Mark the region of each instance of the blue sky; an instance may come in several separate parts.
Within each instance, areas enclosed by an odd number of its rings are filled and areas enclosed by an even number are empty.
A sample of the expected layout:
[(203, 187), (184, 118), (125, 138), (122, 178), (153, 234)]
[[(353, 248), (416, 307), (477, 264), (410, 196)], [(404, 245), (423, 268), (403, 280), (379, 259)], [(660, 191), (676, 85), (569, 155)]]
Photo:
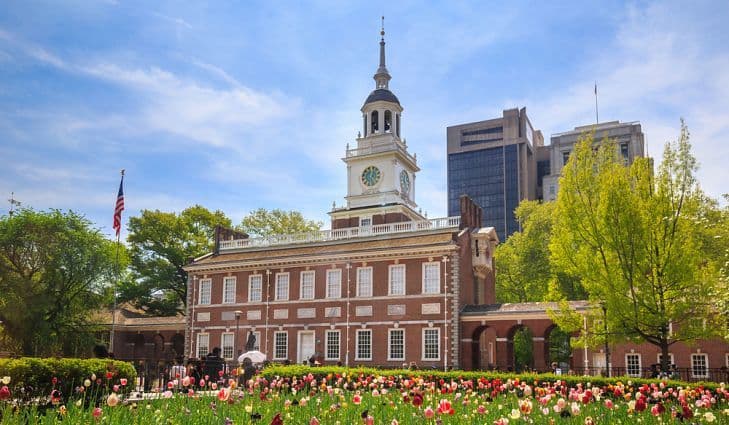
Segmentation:
[(677, 137), (680, 116), (686, 119), (700, 166), (699, 182), (712, 197), (728, 191), (729, 122), (729, 2), (504, 2), (412, 2), (270, 2), (8, 1), (0, 9), (0, 215), (8, 212), (10, 192), (27, 207), (71, 209), (84, 214), (110, 236), (120, 168), (127, 169), (125, 221), (143, 209), (178, 211), (196, 203), (225, 212), (235, 222), (258, 207), (292, 209), (326, 223), (333, 200), (340, 206), (346, 193), (346, 168), (341, 158), (361, 126), (360, 106), (373, 87), (378, 58), (380, 15), (385, 14), (388, 68), (393, 78), (389, 86), (404, 106), (403, 133), (421, 168), (415, 200), (430, 217), (446, 216), (446, 126), (500, 116), (502, 109), (525, 106), (535, 128), (548, 135), (594, 122), (593, 83), (599, 82), (601, 120), (641, 121), (651, 156), (659, 155), (664, 143)]

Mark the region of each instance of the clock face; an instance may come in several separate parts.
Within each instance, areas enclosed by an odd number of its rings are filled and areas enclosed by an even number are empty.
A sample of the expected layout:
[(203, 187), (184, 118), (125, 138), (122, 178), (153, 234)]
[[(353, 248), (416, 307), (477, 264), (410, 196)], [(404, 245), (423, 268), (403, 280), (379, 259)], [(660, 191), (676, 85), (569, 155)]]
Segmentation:
[(400, 174), (400, 184), (401, 192), (408, 194), (410, 189), (410, 180), (409, 175), (406, 171), (402, 170)]
[(367, 186), (371, 187), (377, 184), (381, 177), (381, 172), (377, 167), (373, 166), (366, 167), (361, 176), (361, 182)]

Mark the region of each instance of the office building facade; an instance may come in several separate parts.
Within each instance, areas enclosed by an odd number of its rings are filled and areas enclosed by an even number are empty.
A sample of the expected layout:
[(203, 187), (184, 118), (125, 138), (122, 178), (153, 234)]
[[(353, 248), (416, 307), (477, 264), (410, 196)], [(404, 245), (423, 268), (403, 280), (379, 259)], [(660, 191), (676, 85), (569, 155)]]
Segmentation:
[[(556, 199), (559, 188), (559, 179), (561, 171), (569, 159), (571, 153), (574, 149), (575, 144), (583, 137), (588, 134), (593, 133), (595, 146), (605, 143), (614, 143), (616, 150), (626, 165), (631, 164), (636, 158), (645, 156), (644, 147), (645, 141), (640, 122), (621, 123), (617, 121), (612, 121), (603, 123), (577, 127), (573, 130), (552, 135), (549, 146), (544, 148), (548, 159), (542, 153), (541, 161), (546, 161), (549, 172), (542, 176), (541, 185), (542, 193), (541, 198), (550, 201)], [(546, 162), (537, 162), (542, 164)]]
[(502, 117), (488, 120), (447, 127), (448, 181), (448, 216), (458, 213), (460, 195), (467, 195), (483, 209), (483, 225), (491, 226), (495, 228), (501, 241), (520, 228), (513, 212), (520, 201), (526, 199), (535, 199), (537, 195), (535, 149), (543, 145), (542, 131), (534, 130), (526, 112), (526, 108), (504, 110)]

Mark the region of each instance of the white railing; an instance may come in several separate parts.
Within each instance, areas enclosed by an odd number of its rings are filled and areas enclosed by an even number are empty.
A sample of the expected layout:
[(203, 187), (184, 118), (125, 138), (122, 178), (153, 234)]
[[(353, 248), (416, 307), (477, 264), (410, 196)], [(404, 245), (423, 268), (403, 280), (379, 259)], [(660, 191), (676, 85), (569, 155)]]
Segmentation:
[(446, 217), (420, 221), (412, 221), (330, 230), (325, 230), (316, 232), (284, 235), (277, 235), (269, 237), (242, 239), (220, 241), (220, 250), (274, 246), (328, 241), (402, 233), (453, 228), (460, 227), (460, 217)]
[(372, 145), (360, 148), (346, 149), (346, 158), (372, 154), (399, 150), (400, 151), (413, 162), (416, 162), (416, 158), (412, 155), (408, 153), (404, 146), (399, 143), (388, 142), (386, 143), (372, 144)]

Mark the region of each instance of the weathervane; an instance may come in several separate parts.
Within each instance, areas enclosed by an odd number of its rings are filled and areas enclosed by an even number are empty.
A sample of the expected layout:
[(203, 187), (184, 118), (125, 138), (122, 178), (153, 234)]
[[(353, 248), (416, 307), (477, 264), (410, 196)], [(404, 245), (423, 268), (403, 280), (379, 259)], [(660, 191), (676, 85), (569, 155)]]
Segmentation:
[(14, 196), (14, 192), (11, 192), (11, 196), (8, 200), (10, 204), (10, 206), (9, 215), (12, 216), (14, 212), (14, 207), (19, 207), (21, 206), (21, 202), (15, 199)]

